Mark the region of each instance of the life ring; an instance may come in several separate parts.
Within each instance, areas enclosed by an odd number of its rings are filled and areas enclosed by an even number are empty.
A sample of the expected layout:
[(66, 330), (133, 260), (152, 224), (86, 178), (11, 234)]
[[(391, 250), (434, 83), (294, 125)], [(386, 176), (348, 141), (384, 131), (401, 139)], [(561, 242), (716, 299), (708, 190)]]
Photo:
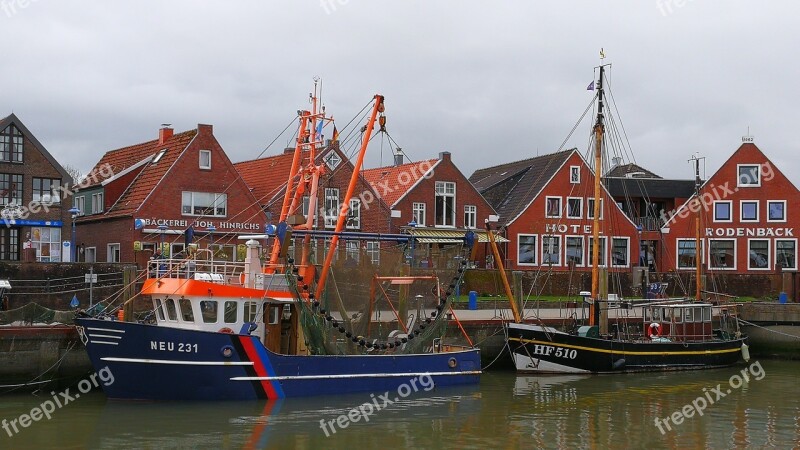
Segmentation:
[(660, 323), (654, 322), (648, 326), (647, 331), (647, 335), (650, 339), (651, 338), (655, 336), (661, 336), (662, 334), (662, 327)]
[(233, 334), (233, 330), (231, 328), (227, 327), (224, 327), (220, 329), (219, 328), (218, 332), (223, 333), (229, 334)]

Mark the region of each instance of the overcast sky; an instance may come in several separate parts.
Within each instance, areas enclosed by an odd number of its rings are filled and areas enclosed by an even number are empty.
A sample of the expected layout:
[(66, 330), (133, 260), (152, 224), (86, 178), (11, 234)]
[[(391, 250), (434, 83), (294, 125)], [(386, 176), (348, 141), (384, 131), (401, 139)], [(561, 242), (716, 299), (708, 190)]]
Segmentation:
[[(233, 162), (255, 158), (307, 104), (315, 75), (324, 79), (323, 101), (341, 129), (377, 92), (385, 96), (389, 132), (412, 159), (430, 159), (447, 149), (467, 177), (476, 169), (556, 151), (594, 95), (587, 90), (602, 47), (611, 66), (611, 86), (637, 163), (667, 178), (692, 178), (692, 171), (686, 160), (696, 151), (707, 157), (708, 176), (738, 147), (749, 126), (756, 143), (796, 185), (800, 185), (799, 141), (794, 137), (800, 68), (797, 58), (799, 2), (793, 1), (649, 0), (604, 2), (590, 1), (385, 1), (367, 0), (282, 1), (139, 1), (135, 2), (30, 0), (0, 0), (0, 32), (3, 36), (1, 116), (14, 111), (59, 161), (87, 171), (106, 151), (155, 138), (160, 123), (172, 123), (178, 132), (208, 122)], [(586, 149), (591, 122), (583, 122), (568, 146)], [(367, 166), (379, 165), (380, 141), (375, 140)], [(266, 152), (278, 154), (287, 143), (286, 135)]]

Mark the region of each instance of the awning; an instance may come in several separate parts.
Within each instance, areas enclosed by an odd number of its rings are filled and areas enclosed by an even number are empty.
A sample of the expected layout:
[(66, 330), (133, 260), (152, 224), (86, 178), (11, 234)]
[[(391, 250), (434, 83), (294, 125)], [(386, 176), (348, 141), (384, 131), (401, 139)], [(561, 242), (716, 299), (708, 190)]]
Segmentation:
[[(449, 230), (427, 229), (412, 229), (411, 234), (418, 243), (445, 243), (454, 244), (463, 242), (463, 238), (468, 230)], [(479, 243), (489, 242), (488, 236), (486, 231), (475, 231)], [(495, 241), (499, 243), (509, 242), (509, 240), (499, 235), (495, 235)]]

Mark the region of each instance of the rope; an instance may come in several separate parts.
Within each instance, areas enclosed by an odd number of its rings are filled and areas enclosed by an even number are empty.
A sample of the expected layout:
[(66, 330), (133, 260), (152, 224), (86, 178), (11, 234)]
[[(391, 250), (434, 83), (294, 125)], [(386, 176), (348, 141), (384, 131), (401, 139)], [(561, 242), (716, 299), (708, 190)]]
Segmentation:
[(800, 336), (793, 335), (786, 333), (770, 329), (756, 324), (742, 319), (738, 317), (738, 321), (747, 325), (753, 326), (757, 328), (760, 328), (766, 331), (777, 334), (796, 339), (800, 339)]

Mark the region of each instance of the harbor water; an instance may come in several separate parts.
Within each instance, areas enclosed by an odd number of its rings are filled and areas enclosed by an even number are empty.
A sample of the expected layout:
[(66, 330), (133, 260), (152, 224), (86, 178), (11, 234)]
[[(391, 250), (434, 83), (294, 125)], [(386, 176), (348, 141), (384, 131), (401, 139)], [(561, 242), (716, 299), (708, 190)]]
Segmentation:
[[(66, 392), (4, 395), (0, 401), (0, 449), (147, 449), (194, 448), (225, 449), (257, 448), (282, 449), (343, 449), (352, 450), (402, 448), (430, 449), (497, 448), (522, 449), (545, 448), (797, 448), (800, 444), (800, 396), (797, 392), (800, 362), (753, 360), (734, 367), (704, 371), (594, 376), (524, 376), (504, 371), (485, 372), (479, 386), (438, 389), (421, 376), (396, 392), (382, 392), (330, 397), (254, 402), (192, 403), (137, 403), (108, 401), (99, 390), (82, 394), (77, 385)], [(56, 396), (61, 407), (44, 406)], [(52, 410), (45, 415), (32, 412), (37, 409)]]

